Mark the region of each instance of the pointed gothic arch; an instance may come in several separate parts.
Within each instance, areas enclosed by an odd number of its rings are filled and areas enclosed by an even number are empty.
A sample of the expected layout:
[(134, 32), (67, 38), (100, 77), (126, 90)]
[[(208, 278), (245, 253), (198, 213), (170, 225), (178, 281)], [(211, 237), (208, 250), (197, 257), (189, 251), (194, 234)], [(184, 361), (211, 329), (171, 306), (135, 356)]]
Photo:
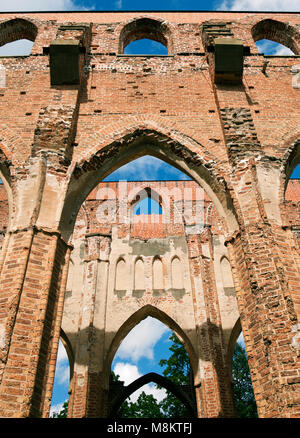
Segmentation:
[(130, 210), (130, 215), (131, 219), (134, 213), (135, 209), (139, 203), (143, 201), (148, 198), (149, 198), (157, 203), (161, 209), (162, 211), (164, 208), (164, 204), (168, 203), (168, 199), (163, 195), (165, 194), (160, 194), (155, 190), (151, 188), (146, 184), (145, 183), (143, 188), (139, 187), (134, 190), (131, 191), (129, 200), (131, 211)]
[(165, 377), (153, 372), (140, 377), (130, 384), (123, 389), (113, 400), (111, 404), (110, 413), (109, 417), (113, 417), (117, 412), (123, 402), (132, 394), (137, 390), (143, 386), (147, 384), (152, 382), (157, 384), (161, 386), (171, 392), (183, 403), (190, 413), (191, 417), (196, 417), (197, 415), (195, 405), (188, 395), (184, 392), (180, 386), (175, 384), (170, 380)]
[[(151, 155), (164, 161), (189, 175), (204, 189), (215, 205), (218, 212), (225, 220), (229, 233), (238, 230), (238, 223), (233, 202), (227, 184), (210, 152), (205, 150), (205, 155), (201, 153), (203, 146), (191, 139), (178, 133), (174, 135), (160, 132), (155, 129), (148, 129), (144, 126), (133, 127), (128, 134), (128, 128), (116, 138), (110, 142), (106, 142), (106, 146), (103, 145), (103, 138), (99, 138), (99, 143), (93, 147), (94, 152), (90, 151), (88, 156), (79, 162), (73, 164), (70, 170), (70, 177), (60, 223), (60, 228), (67, 241), (71, 236), (78, 211), (82, 203), (93, 188), (104, 178), (118, 168), (139, 157), (146, 155)], [(73, 216), (70, 220), (69, 211), (74, 211)], [(94, 144), (98, 138), (94, 134)]]
[(171, 317), (161, 310), (149, 304), (147, 304), (138, 310), (125, 321), (116, 333), (109, 347), (105, 360), (105, 364), (104, 373), (108, 382), (109, 379), (111, 364), (118, 349), (123, 340), (133, 328), (143, 320), (149, 316), (157, 319), (167, 326), (173, 331), (183, 344), (188, 354), (195, 381), (197, 384), (199, 379), (198, 372), (198, 360), (193, 346), (189, 338), (184, 331)]

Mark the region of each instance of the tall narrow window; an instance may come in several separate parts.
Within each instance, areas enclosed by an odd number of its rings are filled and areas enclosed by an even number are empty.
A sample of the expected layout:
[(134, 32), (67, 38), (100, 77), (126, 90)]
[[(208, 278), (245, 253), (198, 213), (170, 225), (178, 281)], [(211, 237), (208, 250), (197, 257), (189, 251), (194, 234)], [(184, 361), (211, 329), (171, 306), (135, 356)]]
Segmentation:
[(157, 257), (154, 261), (153, 264), (153, 289), (157, 290), (161, 290), (164, 289), (163, 272), (163, 267), (161, 259)]
[(69, 396), (68, 391), (70, 379), (70, 365), (68, 355), (63, 342), (60, 339), (59, 344), (55, 373), (54, 383), (53, 388), (52, 400), (50, 412), (50, 417), (67, 417), (67, 409)]
[(183, 278), (182, 265), (180, 260), (178, 257), (174, 257), (172, 260), (171, 264), (172, 282), (172, 288), (175, 289), (183, 289), (184, 287)]
[(144, 263), (142, 259), (140, 257), (135, 263), (135, 269), (134, 288), (136, 290), (145, 290), (145, 278)]
[(118, 291), (126, 291), (127, 289), (128, 279), (128, 275), (126, 267), (126, 263), (124, 259), (119, 259), (117, 263), (116, 269), (115, 288)]
[(231, 267), (229, 262), (227, 258), (224, 255), (221, 260), (220, 264), (221, 266), (221, 270), (223, 286), (225, 295), (229, 296), (231, 295), (235, 295), (235, 290), (232, 275)]

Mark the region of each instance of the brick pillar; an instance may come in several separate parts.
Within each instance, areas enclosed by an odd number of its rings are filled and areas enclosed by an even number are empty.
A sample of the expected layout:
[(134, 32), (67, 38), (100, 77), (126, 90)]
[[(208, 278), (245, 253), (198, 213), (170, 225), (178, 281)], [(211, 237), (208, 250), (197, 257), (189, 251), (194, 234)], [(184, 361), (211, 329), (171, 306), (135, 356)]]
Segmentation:
[(86, 237), (86, 251), (85, 266), (82, 290), (82, 297), (81, 314), (79, 320), (78, 334), (76, 348), (74, 372), (70, 400), (70, 410), (68, 410), (68, 417), (106, 417), (108, 390), (104, 388), (103, 375), (104, 351), (105, 317), (107, 285), (107, 265), (110, 248), (110, 237), (91, 234)]
[(290, 245), (288, 233), (281, 230), (268, 230), (260, 224), (251, 224), (226, 243), (232, 260), (237, 299), (240, 310), (242, 325), (254, 392), (260, 417), (300, 417), (300, 394), (299, 353), (300, 349), (298, 316), (295, 310), (295, 298), (292, 291), (298, 289), (299, 296), (300, 275), (293, 259), (294, 248)]
[[(227, 239), (227, 244), (234, 278), (236, 293), (255, 397), (260, 417), (291, 417), (300, 415), (299, 332), (299, 287), (300, 283), (299, 256), (290, 231), (283, 229), (279, 212), (279, 187), (273, 174), (280, 178), (279, 165), (275, 158), (266, 153), (257, 134), (253, 117), (255, 108), (247, 95), (247, 82), (242, 78), (239, 84), (229, 83), (225, 86), (214, 83), (214, 77), (210, 69), (214, 92), (230, 168), (227, 183), (230, 188), (240, 229)], [(212, 56), (210, 62), (212, 68)]]
[[(2, 346), (2, 360), (3, 366), (2, 381), (0, 389), (0, 416), (7, 417), (39, 417), (42, 413), (45, 394), (46, 372), (48, 364), (50, 345), (51, 339), (53, 344), (58, 341), (59, 336), (55, 340), (53, 329), (53, 321), (57, 318), (58, 324), (57, 304), (67, 246), (57, 233), (50, 233), (34, 228), (20, 231), (11, 234), (0, 283), (1, 289), (2, 326), (6, 331)], [(3, 315), (5, 310), (8, 315), (5, 321)]]
[(219, 311), (218, 301), (212, 257), (211, 238), (210, 230), (206, 227), (201, 234), (192, 235), (188, 233), (187, 238), (192, 273), (191, 277), (194, 294), (195, 310), (199, 347), (199, 364), (200, 370), (201, 386), (196, 389), (196, 397), (198, 408), (198, 415), (200, 418), (229, 417), (235, 417), (235, 412), (231, 387), (226, 363), (224, 345), (222, 334), (222, 329)]
[[(53, 386), (55, 374), (58, 348), (61, 330), (61, 325), (63, 314), (64, 302), (68, 272), (71, 249), (70, 245), (66, 247), (63, 243), (58, 250), (58, 255), (62, 257), (65, 250), (65, 260), (62, 258), (63, 264), (62, 268), (60, 286), (58, 290), (58, 296), (56, 301), (53, 321), (52, 326), (52, 330), (50, 335), (51, 341), (51, 345), (48, 351), (44, 352), (48, 355), (45, 382), (43, 389), (42, 399), (44, 400), (42, 415), (45, 419), (49, 417), (51, 405)], [(42, 341), (43, 345), (44, 341)]]

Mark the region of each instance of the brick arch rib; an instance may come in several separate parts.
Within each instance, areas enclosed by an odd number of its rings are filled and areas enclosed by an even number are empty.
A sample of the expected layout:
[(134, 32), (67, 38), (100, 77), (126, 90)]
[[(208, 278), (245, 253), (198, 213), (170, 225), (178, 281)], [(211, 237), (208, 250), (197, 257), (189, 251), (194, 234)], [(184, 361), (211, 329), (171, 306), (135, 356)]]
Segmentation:
[(31, 41), (34, 41), (37, 35), (38, 31), (37, 26), (28, 20), (23, 19), (19, 18), (15, 18), (7, 21), (5, 21), (0, 24), (0, 46), (18, 40), (23, 39), (27, 39)]
[[(229, 233), (238, 230), (238, 223), (233, 201), (225, 179), (218, 166), (217, 160), (203, 146), (192, 139), (177, 132), (161, 132), (156, 129), (144, 127), (132, 127), (131, 131), (126, 130), (122, 133), (118, 132), (118, 137), (104, 143), (99, 134), (95, 136), (94, 141), (97, 145), (97, 149), (94, 147), (87, 157), (76, 163), (74, 162), (70, 170), (69, 186), (61, 218), (60, 227), (66, 240), (70, 239), (76, 216), (81, 205), (91, 191), (101, 180), (120, 167), (135, 159), (145, 155), (151, 155), (162, 160), (184, 172), (196, 181), (205, 191), (215, 205), (218, 212), (225, 220)], [(74, 211), (73, 221), (70, 222), (69, 211)]]
[(126, 387), (125, 386), (122, 392), (116, 396), (112, 403), (110, 413), (110, 417), (113, 417), (117, 412), (123, 402), (132, 394), (138, 389), (147, 384), (151, 382), (155, 383), (163, 387), (174, 394), (188, 409), (192, 417), (196, 417), (196, 413), (192, 403), (188, 396), (184, 393), (180, 386), (175, 384), (170, 380), (165, 377), (153, 372), (151, 372), (137, 379)]
[(286, 23), (279, 21), (271, 19), (265, 19), (260, 21), (253, 26), (251, 30), (252, 36), (255, 42), (263, 39), (267, 39), (276, 42), (285, 46), (292, 50), (296, 55), (300, 54), (299, 41), (297, 44), (297, 38), (299, 38), (299, 34), (296, 29), (292, 26)]
[(171, 37), (169, 28), (163, 20), (155, 19), (148, 17), (140, 17), (129, 22), (123, 27), (120, 33), (119, 46), (119, 53), (123, 53), (126, 46), (132, 42), (141, 39), (146, 38), (160, 43), (167, 47), (169, 54), (171, 47)]
[(281, 159), (280, 168), (281, 166), (281, 173), (279, 195), (279, 202), (281, 203), (284, 201), (286, 189), (291, 175), (298, 164), (300, 164), (300, 138), (299, 134), (293, 137), (292, 142), (290, 141), (286, 142), (285, 147), (286, 145), (285, 151), (286, 151), (284, 155)]
[(173, 319), (160, 309), (149, 304), (147, 304), (138, 310), (124, 322), (115, 335), (112, 341), (105, 360), (106, 377), (109, 378), (111, 365), (116, 352), (123, 340), (132, 329), (144, 319), (149, 316), (157, 319), (174, 331), (183, 344), (188, 354), (193, 374), (195, 377), (196, 384), (198, 384), (198, 365), (197, 356), (190, 340), (183, 330)]

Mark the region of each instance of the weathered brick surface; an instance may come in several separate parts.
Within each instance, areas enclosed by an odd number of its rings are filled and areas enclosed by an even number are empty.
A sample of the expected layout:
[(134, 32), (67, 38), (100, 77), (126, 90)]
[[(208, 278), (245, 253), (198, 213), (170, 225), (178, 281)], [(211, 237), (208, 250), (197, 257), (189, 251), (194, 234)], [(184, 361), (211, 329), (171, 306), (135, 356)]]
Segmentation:
[[(300, 158), (299, 92), (296, 67), (300, 62), (300, 16), (296, 13), (152, 12), (100, 13), (81, 12), (77, 13), (32, 13), (0, 14), (0, 44), (23, 38), (35, 41), (29, 57), (5, 57), (0, 59), (6, 75), (6, 86), (0, 90), (0, 169), (7, 193), (0, 187), (1, 218), (0, 337), (0, 415), (5, 416), (48, 416), (60, 327), (64, 330), (74, 363), (69, 416), (106, 416), (109, 404), (109, 373), (111, 361), (120, 342), (132, 327), (147, 315), (158, 317), (182, 337), (192, 362), (199, 417), (230, 416), (234, 414), (230, 385), (230, 359), (239, 317), (244, 335), (258, 410), (261, 417), (299, 417), (299, 332), (300, 296), (299, 181), (286, 182)], [(177, 183), (180, 189), (190, 188), (189, 211), (193, 212), (197, 205), (193, 193), (199, 183), (204, 189), (204, 221), (176, 223), (177, 201), (171, 198), (169, 223), (157, 217), (158, 223), (123, 222), (108, 215), (109, 221), (98, 221), (96, 211), (106, 198), (96, 196), (100, 187), (119, 189), (118, 183), (98, 183), (121, 165), (146, 153), (164, 159), (189, 174), (195, 180)], [(214, 84), (214, 54), (207, 51), (214, 36), (238, 38), (251, 50), (245, 56), (242, 82), (238, 84)], [(76, 40), (81, 47), (78, 62), (80, 84), (50, 86), (49, 44), (55, 39)], [(125, 56), (122, 49), (129, 41), (146, 36), (150, 32), (153, 38), (168, 46), (168, 56)], [(255, 43), (259, 38), (270, 38), (289, 47), (297, 57), (266, 57), (258, 53)], [(175, 182), (145, 182), (163, 198), (163, 189), (174, 189)], [(230, 262), (234, 283), (231, 287), (221, 265), (223, 257)], [(182, 263), (183, 277), (176, 280), (183, 287), (173, 287), (172, 278), (176, 273), (177, 259)], [(117, 194), (117, 209), (125, 208)], [(137, 183), (129, 183), (131, 191), (139, 188)], [(130, 274), (124, 276), (124, 266), (130, 266)], [(155, 259), (156, 279), (154, 288), (153, 277)], [(131, 208), (136, 193), (126, 206)], [(115, 287), (116, 274), (122, 279)], [(71, 242), (74, 246), (69, 264)]]

